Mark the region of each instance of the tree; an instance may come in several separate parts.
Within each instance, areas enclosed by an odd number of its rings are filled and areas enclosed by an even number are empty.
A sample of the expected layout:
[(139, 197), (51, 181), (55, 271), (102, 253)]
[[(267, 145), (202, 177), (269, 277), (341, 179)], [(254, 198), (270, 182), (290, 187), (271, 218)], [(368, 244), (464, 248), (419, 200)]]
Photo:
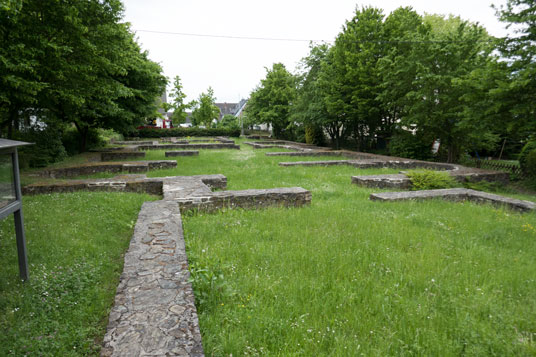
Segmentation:
[(329, 61), (332, 67), (329, 72), (329, 76), (323, 76), (327, 89), (326, 103), (328, 111), (333, 117), (344, 118), (345, 125), (350, 132), (359, 150), (371, 148), (378, 130), (381, 126), (383, 115), (378, 99), (381, 81), (377, 67), (378, 61), (385, 51), (384, 42), (383, 15), (381, 10), (370, 7), (364, 7), (356, 10), (353, 18), (345, 24), (342, 31), (337, 37), (334, 45), (330, 52)]
[(212, 126), (213, 121), (218, 118), (220, 112), (218, 107), (215, 104), (215, 100), (213, 88), (209, 87), (206, 93), (201, 93), (198, 100), (191, 103), (192, 107), (194, 107), (192, 114), (192, 122), (194, 126), (203, 125), (208, 128)]
[(180, 78), (178, 75), (174, 77), (173, 88), (169, 97), (173, 98), (172, 107), (174, 111), (171, 118), (174, 125), (177, 125), (185, 122), (187, 117), (186, 110), (190, 108), (190, 103), (185, 103), (184, 100), (186, 98), (186, 94), (183, 91), (183, 87), (180, 80)]
[(306, 142), (317, 145), (322, 144), (323, 131), (326, 130), (330, 133), (330, 125), (332, 121), (325, 104), (325, 94), (320, 86), (319, 77), (329, 49), (328, 45), (325, 44), (316, 46), (311, 45), (309, 55), (303, 59), (300, 63), (303, 73), (297, 76), (297, 82), (298, 82), (295, 102), (291, 108), (291, 120), (304, 125), (306, 134)]
[(80, 149), (84, 151), (89, 131), (98, 127), (111, 128), (124, 131), (140, 123), (144, 116), (155, 111), (155, 99), (164, 90), (166, 80), (159, 65), (149, 60), (146, 53), (142, 53), (127, 24), (120, 23), (124, 11), (120, 0), (75, 0), (71, 1), (41, 0), (23, 0), (15, 7), (1, 7), (2, 16), (1, 33), (5, 40), (7, 51), (0, 51), (2, 65), (6, 85), (0, 88), (2, 126), (16, 127), (25, 111), (30, 110), (39, 113), (39, 119), (46, 123), (61, 122), (68, 126), (74, 124), (80, 135)]
[[(414, 90), (414, 84), (418, 77), (419, 62), (414, 55), (415, 47), (428, 40), (428, 35), (430, 31), (430, 27), (424, 24), (423, 18), (410, 7), (400, 7), (387, 16), (383, 25), (383, 29), (387, 44), (385, 54), (378, 60), (378, 70), (381, 78), (380, 91), (377, 98), (381, 105), (383, 115), (380, 132), (383, 137), (390, 138), (396, 131), (399, 121), (406, 116), (408, 109), (408, 103), (406, 94)], [(434, 139), (430, 138), (430, 148)]]
[(499, 87), (493, 93), (497, 100), (507, 100), (511, 117), (510, 125), (519, 136), (526, 137), (536, 134), (536, 49), (535, 45), (536, 37), (536, 4), (534, 0), (508, 0), (506, 6), (502, 6), (496, 11), (500, 20), (506, 23), (508, 28), (514, 27), (516, 36), (503, 38), (499, 47), (503, 56), (509, 59), (506, 63), (510, 74), (509, 80), (501, 81)]
[(484, 28), (452, 16), (448, 18), (436, 15), (426, 15), (424, 21), (431, 29), (427, 40), (416, 43), (412, 52), (411, 60), (416, 62), (418, 66), (417, 76), (413, 83), (413, 88), (406, 96), (408, 110), (401, 123), (407, 127), (413, 127), (441, 141), (441, 148), (445, 153), (448, 162), (454, 162), (465, 149), (473, 147), (478, 143), (482, 143), (484, 138), (492, 139), (490, 128), (486, 123), (479, 121), (468, 115), (471, 102), (460, 100), (472, 90), (467, 84), (479, 69), (486, 66), (491, 52), (493, 48), (491, 40)]
[(296, 96), (296, 81), (293, 75), (287, 71), (284, 65), (280, 63), (274, 63), (271, 69), (266, 68), (267, 73), (265, 79), (261, 80), (261, 84), (251, 93), (246, 112), (249, 119), (258, 124), (271, 124), (274, 137), (281, 138), (286, 134), (291, 124), (290, 119), (290, 107)]

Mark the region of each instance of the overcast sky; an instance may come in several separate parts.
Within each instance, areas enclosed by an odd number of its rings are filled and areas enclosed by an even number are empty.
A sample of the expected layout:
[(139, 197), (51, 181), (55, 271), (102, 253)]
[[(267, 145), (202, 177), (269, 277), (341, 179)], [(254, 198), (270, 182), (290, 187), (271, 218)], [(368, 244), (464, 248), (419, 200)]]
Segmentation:
[[(301, 58), (307, 55), (309, 50), (309, 40), (333, 41), (345, 22), (353, 17), (354, 8), (369, 5), (383, 9), (386, 15), (400, 6), (412, 6), (418, 13), (453, 14), (482, 25), (494, 36), (505, 36), (504, 25), (498, 21), (491, 6), (504, 4), (507, 0), (371, 0), (367, 1), (333, 0), (329, 1), (307, 0), (123, 0), (125, 7), (125, 21), (130, 22), (143, 49), (148, 51), (151, 59), (161, 64), (167, 77), (171, 79), (176, 75), (180, 76), (188, 100), (195, 99), (210, 86), (214, 89), (218, 102), (237, 102), (241, 98), (247, 98), (266, 73), (265, 67), (269, 67), (276, 62), (282, 62), (292, 73)], [(189, 34), (300, 40), (296, 41), (220, 38), (162, 33), (163, 32)]]

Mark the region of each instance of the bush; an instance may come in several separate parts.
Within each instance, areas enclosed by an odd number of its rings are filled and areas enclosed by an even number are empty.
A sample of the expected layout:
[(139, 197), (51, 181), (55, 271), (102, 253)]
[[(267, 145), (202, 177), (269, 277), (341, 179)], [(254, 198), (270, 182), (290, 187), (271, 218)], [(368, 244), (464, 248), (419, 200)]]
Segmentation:
[(145, 138), (173, 137), (212, 136), (219, 136), (240, 137), (240, 128), (197, 128), (199, 127), (165, 129), (159, 128), (151, 128), (145, 127), (136, 130), (132, 135), (136, 137)]
[(407, 173), (407, 175), (410, 179), (412, 183), (412, 190), (421, 190), (436, 189), (451, 188), (456, 186), (456, 182), (448, 173), (439, 171), (425, 170), (415, 170)]
[(313, 126), (309, 126), (309, 125), (305, 127), (305, 142), (308, 144), (317, 145), (315, 146), (320, 146), (324, 145), (325, 141), (323, 130), (321, 127)]
[[(74, 155), (80, 153), (80, 147), (81, 139), (80, 135), (78, 131), (75, 127), (70, 127), (69, 129), (65, 130), (63, 134), (61, 139), (66, 150), (69, 155)], [(106, 145), (105, 143), (99, 134), (99, 129), (90, 129), (87, 135), (86, 150)]]
[(519, 160), (520, 166), (525, 174), (531, 177), (536, 177), (536, 141), (532, 140), (534, 141), (530, 141), (524, 146), (519, 155)]
[(61, 131), (54, 127), (50, 126), (44, 129), (38, 128), (32, 128), (26, 131), (18, 133), (16, 139), (27, 142), (34, 143), (34, 145), (26, 146), (20, 148), (19, 151), (20, 167), (44, 167), (52, 163), (63, 160), (67, 155), (66, 151), (61, 140)]
[(433, 156), (431, 149), (432, 143), (421, 135), (416, 135), (404, 130), (400, 130), (393, 135), (389, 144), (389, 154), (393, 156), (422, 160), (430, 160)]

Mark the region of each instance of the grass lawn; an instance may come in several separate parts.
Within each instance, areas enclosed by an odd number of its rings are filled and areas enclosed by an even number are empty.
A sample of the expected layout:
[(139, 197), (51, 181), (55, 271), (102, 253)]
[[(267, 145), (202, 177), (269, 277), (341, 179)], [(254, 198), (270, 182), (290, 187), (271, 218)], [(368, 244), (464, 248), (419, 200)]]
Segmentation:
[(114, 298), (123, 263), (122, 255), (128, 246), (141, 204), (145, 201), (158, 199), (154, 196), (133, 194), (80, 192), (71, 194), (58, 194), (24, 197), (23, 202), (30, 274), (30, 280), (23, 284), (19, 279), (16, 243), (12, 217), (0, 221), (0, 260), (2, 264), (0, 271), (0, 356), (47, 355), (53, 356), (97, 355), (108, 318), (108, 313)]
[[(368, 200), (369, 193), (379, 191), (350, 184), (350, 176), (398, 172), (390, 169), (359, 170), (348, 166), (312, 167), (281, 167), (276, 164), (282, 161), (331, 160), (343, 158), (267, 157), (263, 153), (282, 149), (255, 149), (243, 144), (241, 150), (200, 150), (199, 157), (179, 157), (178, 168), (148, 172), (148, 176), (220, 174), (227, 176), (229, 189), (262, 188), (300, 186), (313, 192), (312, 206), (301, 208), (273, 208), (256, 211), (230, 210), (213, 214), (194, 214), (183, 217), (187, 248), (206, 355), (391, 355), (536, 355), (536, 213), (522, 214), (485, 205), (441, 201), (381, 203)], [(121, 269), (120, 255), (126, 249), (141, 202), (153, 198), (145, 195), (79, 193), (24, 198), (32, 281), (23, 287), (18, 281), (14, 238), (4, 238), (12, 229), (6, 221), (1, 222), (0, 235), (2, 267), (0, 282), (0, 307), (1, 321), (0, 354), (32, 352), (36, 354), (94, 354), (104, 331), (106, 312), (113, 298), (113, 286)], [(165, 159), (163, 151), (147, 151), (147, 160)], [(73, 303), (82, 300), (87, 308), (74, 310)], [(69, 284), (52, 283), (55, 273)], [(535, 200), (533, 195), (515, 194), (517, 198)], [(51, 292), (58, 303), (49, 304)], [(97, 233), (107, 227), (114, 232)]]

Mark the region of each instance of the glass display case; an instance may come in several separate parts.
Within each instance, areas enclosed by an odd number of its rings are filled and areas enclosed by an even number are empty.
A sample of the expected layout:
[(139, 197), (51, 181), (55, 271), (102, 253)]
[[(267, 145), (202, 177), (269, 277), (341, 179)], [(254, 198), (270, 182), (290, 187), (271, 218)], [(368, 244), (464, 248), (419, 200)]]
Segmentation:
[(14, 178), (13, 169), (13, 164), (12, 153), (5, 153), (2, 155), (0, 155), (0, 210), (16, 200), (16, 195)]
[(18, 158), (17, 148), (26, 145), (31, 145), (28, 143), (4, 139), (0, 139), (0, 219), (4, 219), (13, 214), (15, 227), (20, 276), (22, 280), (27, 280), (29, 276), (23, 219), (22, 204), (22, 197), (20, 185)]

